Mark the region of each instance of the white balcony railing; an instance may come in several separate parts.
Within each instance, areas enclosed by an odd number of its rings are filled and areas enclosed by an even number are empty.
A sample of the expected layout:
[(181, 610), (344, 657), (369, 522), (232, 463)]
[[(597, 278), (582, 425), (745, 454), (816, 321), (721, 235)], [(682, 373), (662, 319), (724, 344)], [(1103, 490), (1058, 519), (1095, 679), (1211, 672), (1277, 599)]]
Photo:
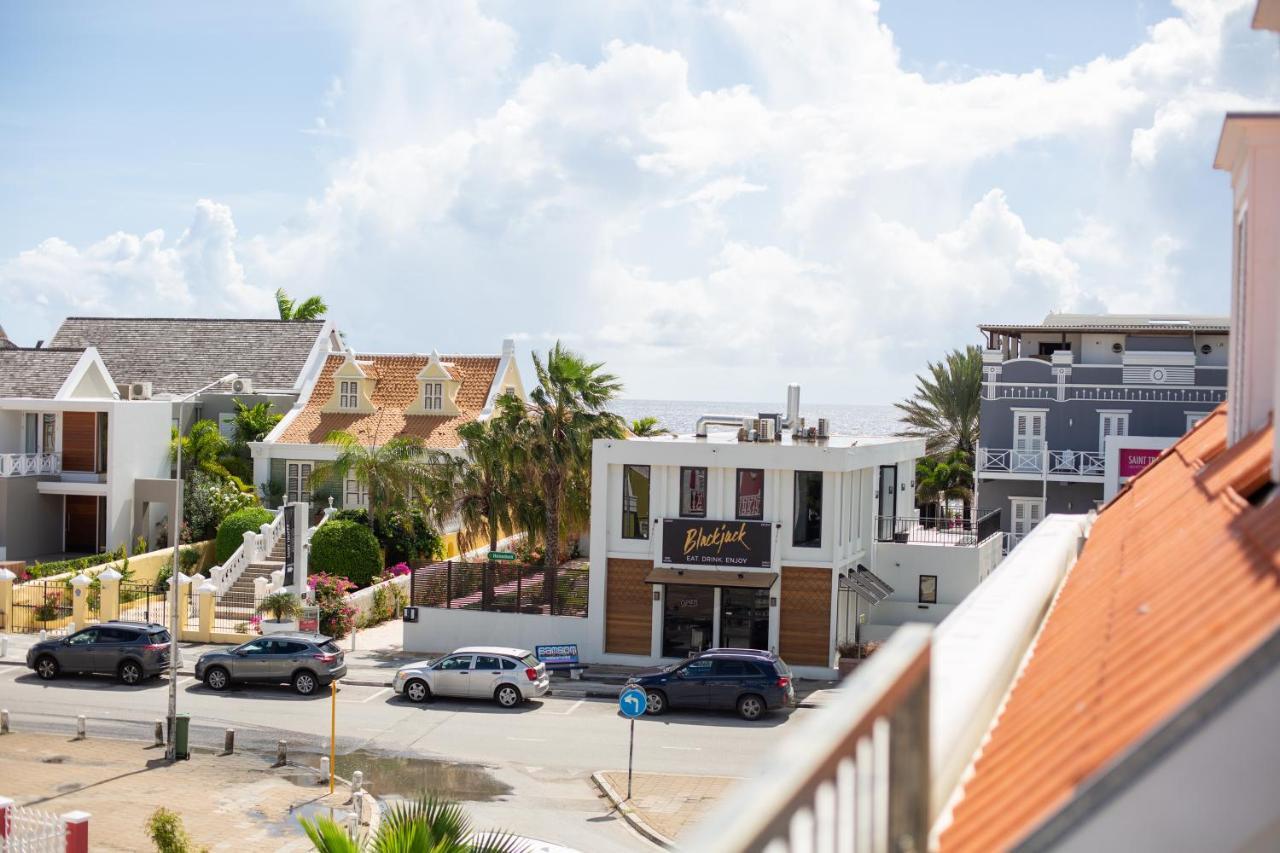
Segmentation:
[(1022, 474), (1044, 477), (1064, 476), (1081, 477), (1103, 477), (1105, 465), (1103, 453), (1094, 451), (1035, 449), (1031, 450), (978, 448), (977, 465), (979, 473), (999, 473)]
[(13, 477), (60, 474), (62, 462), (60, 452), (47, 452), (45, 453), (0, 453), (0, 477)]

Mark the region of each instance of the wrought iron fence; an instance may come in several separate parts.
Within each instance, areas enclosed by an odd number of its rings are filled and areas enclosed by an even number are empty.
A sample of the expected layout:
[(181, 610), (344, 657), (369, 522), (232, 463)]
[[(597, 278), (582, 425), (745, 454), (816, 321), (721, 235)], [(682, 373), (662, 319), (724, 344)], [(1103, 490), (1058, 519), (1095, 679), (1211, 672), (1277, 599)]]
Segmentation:
[(1000, 531), (1000, 509), (993, 509), (980, 516), (975, 520), (967, 516), (925, 517), (913, 518), (878, 516), (876, 528), (878, 541), (917, 544), (960, 546), (975, 546)]
[(64, 627), (71, 618), (73, 611), (71, 594), (64, 581), (33, 581), (14, 586), (12, 604), (13, 626), (6, 626), (6, 630), (23, 633), (33, 633), (42, 630), (54, 630)]
[(149, 583), (120, 582), (119, 587), (119, 616), (120, 620), (154, 623), (168, 625), (168, 602), (170, 595), (168, 591)]
[(248, 634), (257, 619), (255, 610), (257, 603), (255, 592), (252, 587), (234, 586), (222, 594), (214, 604), (213, 631), (218, 632)]
[[(577, 565), (554, 568), (508, 563), (480, 563), (448, 561), (424, 565), (413, 569), (410, 587), (410, 604), (423, 607), (478, 610), (492, 612), (545, 614), (586, 617), (587, 611), (589, 569)], [(550, 591), (549, 578), (554, 578), (554, 592)]]

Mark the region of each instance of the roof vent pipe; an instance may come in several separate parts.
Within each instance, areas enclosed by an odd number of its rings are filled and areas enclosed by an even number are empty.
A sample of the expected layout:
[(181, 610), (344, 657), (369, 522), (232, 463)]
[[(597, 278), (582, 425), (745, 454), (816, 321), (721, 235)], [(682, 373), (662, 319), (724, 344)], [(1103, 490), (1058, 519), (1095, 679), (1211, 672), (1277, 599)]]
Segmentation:
[(800, 385), (797, 383), (789, 383), (787, 390), (786, 414), (782, 424), (784, 429), (793, 429), (798, 423), (800, 404)]
[(707, 437), (707, 426), (712, 425), (752, 429), (752, 417), (748, 415), (720, 414), (708, 414), (698, 418), (695, 425), (695, 437)]

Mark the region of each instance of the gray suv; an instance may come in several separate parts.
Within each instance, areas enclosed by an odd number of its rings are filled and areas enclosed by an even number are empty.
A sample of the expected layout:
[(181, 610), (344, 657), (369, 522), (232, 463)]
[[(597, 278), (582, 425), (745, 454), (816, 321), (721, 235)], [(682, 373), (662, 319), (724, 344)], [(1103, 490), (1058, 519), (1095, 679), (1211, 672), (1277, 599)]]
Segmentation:
[(211, 652), (201, 655), (195, 666), (194, 675), (213, 691), (226, 690), (232, 682), (290, 683), (299, 694), (311, 695), (320, 687), (344, 676), (346, 672), (343, 653), (329, 637), (316, 633), (289, 632), (278, 633), (252, 640), (230, 650)]
[(141, 622), (108, 621), (76, 632), (65, 638), (49, 640), (35, 644), (28, 650), (26, 663), (41, 679), (50, 680), (62, 673), (113, 673), (124, 683), (134, 685), (168, 670), (171, 634), (161, 624)]

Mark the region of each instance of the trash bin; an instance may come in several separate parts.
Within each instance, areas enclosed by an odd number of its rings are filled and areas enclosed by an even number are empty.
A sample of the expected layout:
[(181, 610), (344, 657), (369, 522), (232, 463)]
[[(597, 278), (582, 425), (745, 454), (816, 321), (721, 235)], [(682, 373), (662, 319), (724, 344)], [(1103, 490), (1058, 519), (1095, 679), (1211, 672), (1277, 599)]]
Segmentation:
[(185, 713), (178, 713), (176, 719), (175, 746), (175, 758), (183, 760), (188, 760), (190, 756), (189, 749), (189, 735), (190, 715)]

